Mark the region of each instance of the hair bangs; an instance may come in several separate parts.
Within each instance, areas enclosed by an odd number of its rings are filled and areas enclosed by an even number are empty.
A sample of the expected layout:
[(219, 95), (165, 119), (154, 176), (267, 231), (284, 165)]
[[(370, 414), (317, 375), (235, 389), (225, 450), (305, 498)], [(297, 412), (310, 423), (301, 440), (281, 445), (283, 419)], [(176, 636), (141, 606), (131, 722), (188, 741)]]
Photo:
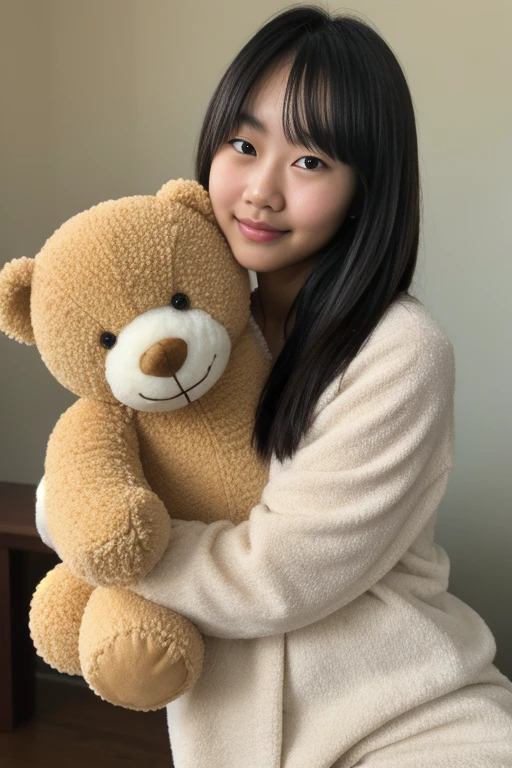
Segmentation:
[(340, 162), (349, 164), (349, 152), (345, 140), (347, 136), (346, 125), (347, 121), (344, 117), (344, 111), (341, 107), (343, 89), (339, 71), (329, 55), (328, 40), (322, 40), (318, 46), (307, 48), (303, 46), (297, 51), (290, 70), (283, 105), (283, 131), (288, 141), (312, 151), (319, 151)]

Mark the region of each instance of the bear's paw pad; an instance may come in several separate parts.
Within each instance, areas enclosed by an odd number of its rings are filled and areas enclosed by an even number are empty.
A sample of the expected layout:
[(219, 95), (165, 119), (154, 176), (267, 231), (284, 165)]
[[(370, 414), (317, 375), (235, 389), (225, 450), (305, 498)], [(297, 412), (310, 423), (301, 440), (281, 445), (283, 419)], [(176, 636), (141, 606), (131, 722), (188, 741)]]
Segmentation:
[(125, 708), (143, 711), (148, 711), (162, 708), (182, 694), (192, 683), (196, 676), (192, 671), (192, 665), (186, 663), (183, 652), (175, 644), (158, 633), (142, 632), (138, 629), (118, 634), (102, 649), (96, 651), (83, 667), (84, 677), (94, 692), (108, 702)]

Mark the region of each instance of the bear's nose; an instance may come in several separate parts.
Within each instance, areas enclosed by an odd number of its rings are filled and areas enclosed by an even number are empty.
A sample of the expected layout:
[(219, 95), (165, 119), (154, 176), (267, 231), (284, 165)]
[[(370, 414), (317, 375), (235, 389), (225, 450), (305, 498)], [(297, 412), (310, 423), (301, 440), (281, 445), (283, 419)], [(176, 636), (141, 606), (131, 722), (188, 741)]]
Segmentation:
[(159, 341), (151, 346), (140, 358), (139, 365), (142, 372), (148, 375), (163, 377), (171, 377), (180, 369), (187, 357), (187, 344), (183, 339), (175, 338), (167, 338)]

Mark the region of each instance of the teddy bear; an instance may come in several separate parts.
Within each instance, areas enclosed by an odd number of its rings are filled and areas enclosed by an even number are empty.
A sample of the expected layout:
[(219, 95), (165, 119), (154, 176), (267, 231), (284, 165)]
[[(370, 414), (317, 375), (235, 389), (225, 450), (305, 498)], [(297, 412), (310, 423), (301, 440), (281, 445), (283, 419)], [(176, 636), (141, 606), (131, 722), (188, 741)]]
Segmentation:
[(72, 675), (82, 675), (96, 695), (113, 704), (142, 712), (162, 708), (191, 687), (202, 672), (205, 644), (199, 631), (187, 618), (138, 596), (128, 588), (155, 567), (171, 540), (173, 519), (242, 522), (259, 500), (269, 472), (269, 462), (260, 458), (251, 442), (256, 406), (271, 365), (270, 353), (250, 312), (250, 273), (236, 261), (216, 221), (207, 191), (197, 182), (180, 178), (166, 182), (156, 195), (140, 195), (105, 201), (70, 218), (49, 238), (35, 257), (10, 260), (0, 272), (0, 329), (19, 342), (36, 346), (45, 364), (57, 380), (79, 398), (57, 421), (48, 441), (43, 480), (38, 489), (38, 506), (43, 505), (46, 530), (61, 561), (37, 586), (31, 602), (29, 628), (37, 653), (54, 669)]

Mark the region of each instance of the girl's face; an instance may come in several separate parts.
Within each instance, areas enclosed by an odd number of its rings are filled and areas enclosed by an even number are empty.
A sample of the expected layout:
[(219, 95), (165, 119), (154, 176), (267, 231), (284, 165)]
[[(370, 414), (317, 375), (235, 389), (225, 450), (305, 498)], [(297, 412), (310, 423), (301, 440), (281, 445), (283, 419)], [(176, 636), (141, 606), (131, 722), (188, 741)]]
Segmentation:
[[(209, 192), (215, 216), (237, 261), (243, 266), (256, 272), (271, 272), (303, 262), (314, 255), (336, 232), (343, 222), (354, 196), (357, 177), (352, 168), (321, 153), (309, 151), (288, 142), (282, 128), (282, 108), (290, 64), (284, 64), (265, 76), (243, 108), (249, 117), (241, 122), (237, 130), (214, 156), (209, 177)], [(259, 236), (239, 223), (241, 219), (256, 221), (281, 231), (275, 239), (254, 239)]]

